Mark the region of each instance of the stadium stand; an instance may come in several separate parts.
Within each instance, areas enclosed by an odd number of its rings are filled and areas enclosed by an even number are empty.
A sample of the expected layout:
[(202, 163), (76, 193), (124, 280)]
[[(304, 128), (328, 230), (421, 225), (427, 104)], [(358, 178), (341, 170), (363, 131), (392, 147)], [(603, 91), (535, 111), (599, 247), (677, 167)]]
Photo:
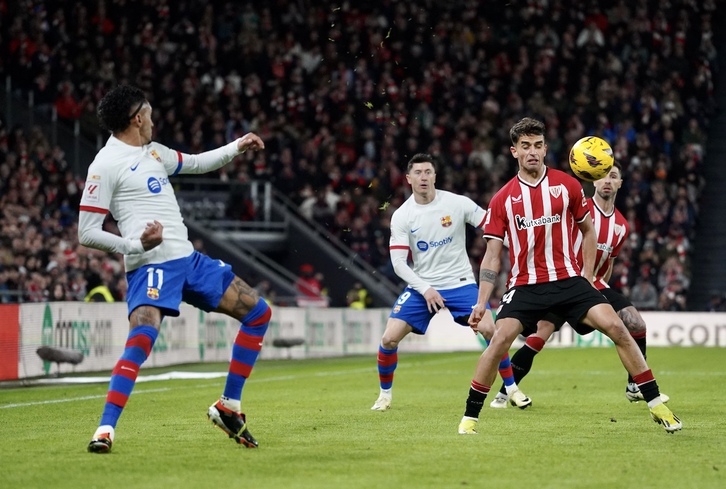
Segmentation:
[[(387, 247), (389, 216), (408, 195), (401, 166), (415, 152), (428, 151), (442, 159), (437, 186), (468, 195), (484, 206), (515, 169), (505, 128), (522, 115), (536, 115), (548, 123), (549, 165), (566, 169), (566, 153), (572, 142), (589, 133), (608, 139), (624, 168), (625, 182), (617, 205), (630, 222), (632, 233), (619, 258), (611, 284), (627, 295), (638, 279), (650, 281), (659, 293), (658, 309), (682, 309), (690, 281), (692, 248), (704, 182), (702, 168), (709, 124), (717, 110), (714, 94), (718, 63), (713, 30), (716, 0), (659, 2), (532, 0), (516, 10), (504, 2), (350, 2), (278, 0), (274, 2), (100, 0), (81, 4), (71, 1), (0, 2), (0, 78), (12, 77), (13, 95), (33, 94), (34, 110), (80, 123), (81, 132), (95, 140), (98, 132), (94, 111), (105, 89), (117, 83), (134, 83), (146, 91), (155, 109), (156, 140), (183, 151), (197, 153), (252, 130), (265, 139), (268, 150), (251, 159), (241, 159), (218, 172), (225, 181), (269, 180), (299, 206), (301, 213), (336, 234), (350, 249), (392, 279)], [(86, 274), (96, 271), (122, 299), (122, 274), (119, 257), (102, 256), (78, 247), (74, 235), (80, 175), (71, 173), (62, 155), (33, 127), (2, 127), (0, 137), (0, 198), (3, 206), (0, 291), (20, 291), (19, 300), (51, 300), (64, 287), (67, 298), (82, 299)], [(485, 246), (472, 231), (470, 249), (473, 266), (477, 268)], [(17, 236), (38, 236), (35, 240), (17, 240)]]

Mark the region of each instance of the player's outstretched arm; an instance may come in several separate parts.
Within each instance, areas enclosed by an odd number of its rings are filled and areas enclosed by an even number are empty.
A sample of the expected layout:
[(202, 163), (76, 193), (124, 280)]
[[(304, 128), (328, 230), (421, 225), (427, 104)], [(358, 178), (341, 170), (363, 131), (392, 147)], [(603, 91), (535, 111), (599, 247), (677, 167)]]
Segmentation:
[[(176, 167), (178, 159), (179, 168), (175, 169), (173, 174), (201, 174), (211, 172), (223, 167), (227, 164), (235, 157), (248, 150), (261, 150), (265, 147), (264, 143), (260, 137), (253, 133), (249, 133), (228, 144), (215, 149), (194, 155), (174, 152), (169, 155), (169, 164)], [(168, 169), (169, 173), (172, 174), (172, 169)]]

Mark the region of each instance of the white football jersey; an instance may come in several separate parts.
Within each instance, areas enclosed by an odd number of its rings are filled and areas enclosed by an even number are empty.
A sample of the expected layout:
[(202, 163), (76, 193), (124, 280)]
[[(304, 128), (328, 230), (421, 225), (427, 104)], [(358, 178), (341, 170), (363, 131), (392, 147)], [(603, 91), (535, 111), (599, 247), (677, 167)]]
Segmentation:
[(476, 227), (482, 227), (486, 215), (485, 211), (468, 197), (437, 189), (436, 196), (433, 201), (425, 205), (417, 204), (412, 194), (394, 213), (391, 220), (390, 250), (409, 250), (413, 264), (412, 268), (415, 274), (432, 287), (438, 290), (450, 289), (476, 282), (467, 253), (466, 242), (466, 223)]
[[(193, 250), (169, 177), (178, 174), (190, 160), (193, 168), (183, 172), (201, 172), (197, 163), (198, 155), (186, 155), (155, 142), (139, 147), (126, 144), (112, 135), (88, 168), (88, 174), (80, 206), (81, 211), (106, 215), (109, 210), (117, 222), (122, 236), (134, 244), (126, 246), (124, 259), (127, 272), (149, 263), (159, 263), (189, 256)], [(147, 224), (155, 220), (164, 226), (162, 244), (148, 251), (143, 251), (139, 239)], [(235, 143), (214, 150), (214, 160), (227, 162), (237, 154)], [(118, 252), (118, 246), (105, 245), (99, 248)], [(81, 217), (81, 226), (87, 225)]]

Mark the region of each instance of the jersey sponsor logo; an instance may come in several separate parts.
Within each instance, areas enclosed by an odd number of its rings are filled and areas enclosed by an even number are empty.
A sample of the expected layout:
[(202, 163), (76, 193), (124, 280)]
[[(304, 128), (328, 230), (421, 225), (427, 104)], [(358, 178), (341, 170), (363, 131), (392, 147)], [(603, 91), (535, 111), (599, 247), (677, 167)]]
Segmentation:
[(453, 241), (453, 237), (450, 236), (443, 239), (436, 241), (431, 241), (427, 242), (422, 240), (416, 243), (417, 248), (421, 251), (426, 251), (430, 248), (435, 248), (449, 244)]
[(98, 181), (101, 180), (101, 176), (99, 175), (90, 175), (89, 179), (92, 180)]
[(606, 243), (597, 243), (597, 249), (604, 252), (609, 254), (613, 251), (613, 247)]
[(162, 183), (158, 179), (154, 177), (150, 177), (147, 182), (147, 184), (149, 191), (153, 194), (157, 194), (161, 192), (162, 188)]
[(84, 199), (87, 202), (99, 202), (100, 196), (100, 186), (95, 183), (87, 183)]
[(442, 227), (449, 227), (452, 225), (452, 221), (451, 216), (448, 216), (448, 215), (441, 218), (441, 223)]
[(158, 300), (159, 298), (159, 291), (157, 288), (151, 287), (147, 287), (147, 297), (153, 300)]
[(162, 162), (162, 160), (160, 156), (156, 151), (152, 149), (149, 154), (159, 162)]
[(140, 164), (140, 161), (137, 161), (135, 165), (131, 166), (130, 169), (132, 172), (136, 171), (136, 170)]
[(522, 201), (522, 195), (519, 195), (515, 197), (511, 197), (511, 199), (512, 203), (517, 203)]
[(526, 217), (521, 216), (517, 214), (515, 218), (516, 225), (519, 230), (529, 228), (552, 224), (561, 222), (561, 215), (547, 216), (543, 216), (536, 219), (530, 219)]
[(556, 185), (558, 186), (550, 187), (549, 191), (553, 198), (559, 198), (562, 193), (562, 186), (560, 185)]

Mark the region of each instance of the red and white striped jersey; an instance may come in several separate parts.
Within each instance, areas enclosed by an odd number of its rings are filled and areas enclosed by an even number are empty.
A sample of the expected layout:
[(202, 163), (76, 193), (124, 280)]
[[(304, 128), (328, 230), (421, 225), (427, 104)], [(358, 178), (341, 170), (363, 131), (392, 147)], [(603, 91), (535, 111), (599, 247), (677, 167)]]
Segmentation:
[(589, 210), (581, 184), (573, 177), (557, 169), (545, 168), (543, 175), (535, 184), (528, 183), (516, 176), (501, 188), (491, 200), (484, 227), (484, 238), (504, 240), (508, 237), (511, 268), (507, 288), (519, 285), (547, 283), (581, 275), (573, 246), (574, 238), (573, 233), (574, 223), (579, 223), (588, 218)]
[[(597, 239), (597, 250), (594, 269), (594, 285), (599, 290), (610, 287), (604, 279), (610, 265), (610, 260), (617, 257), (629, 233), (629, 226), (624, 216), (616, 208), (609, 214), (605, 213), (592, 198), (587, 200), (593, 221)], [(577, 255), (578, 263), (583, 263), (581, 246), (582, 242), (582, 235), (578, 229), (576, 233), (576, 239), (574, 244)]]

